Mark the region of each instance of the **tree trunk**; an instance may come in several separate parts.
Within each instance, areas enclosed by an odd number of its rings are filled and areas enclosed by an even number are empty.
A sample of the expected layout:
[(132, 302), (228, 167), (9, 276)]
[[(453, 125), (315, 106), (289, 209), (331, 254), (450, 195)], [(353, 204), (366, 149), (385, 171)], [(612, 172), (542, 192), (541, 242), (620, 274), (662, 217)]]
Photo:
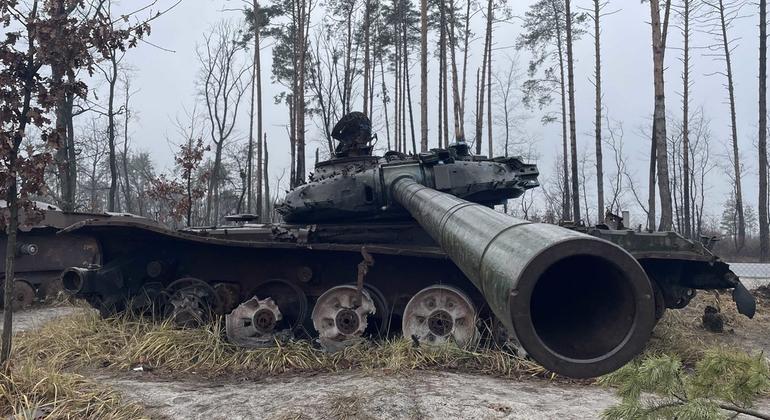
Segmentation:
[(126, 212), (132, 213), (133, 211), (131, 196), (131, 180), (128, 171), (129, 147), (129, 129), (130, 113), (129, 108), (130, 96), (130, 83), (126, 79), (124, 108), (125, 116), (124, 123), (123, 156), (122, 163), (124, 175), (124, 183), (125, 181), (124, 189)]
[(267, 216), (268, 221), (272, 222), (272, 201), (270, 197), (269, 175), (268, 158), (267, 135), (265, 132), (262, 146), (264, 153), (264, 163), (263, 167), (265, 206), (264, 211)]
[(682, 102), (683, 106), (682, 139), (682, 165), (683, 213), (683, 226), (682, 233), (688, 238), (692, 238), (692, 228), (690, 202), (690, 165), (689, 124), (689, 98), (690, 76), (690, 53), (689, 49), (690, 35), (690, 24), (691, 0), (684, 0), (683, 21), (683, 36), (684, 40), (683, 53), (683, 89)]
[[(594, 16), (595, 48), (595, 131), (596, 169), (597, 191), (597, 223), (601, 223), (604, 219), (605, 208), (604, 191), (602, 141), (602, 86), (601, 63), (601, 38), (600, 19), (601, 9), (600, 0), (594, 0)], [(629, 223), (629, 221), (624, 222)]]
[(379, 61), (380, 65), (381, 75), (381, 83), (383, 106), (383, 110), (385, 119), (385, 123), (387, 146), (387, 150), (390, 151), (392, 146), (391, 141), (390, 125), (388, 111), (388, 100), (387, 87), (385, 79), (384, 58)]
[[(668, 161), (665, 104), (664, 61), (666, 27), (661, 28), (661, 20), (658, 0), (651, 0), (652, 43), (653, 49), (654, 77), (655, 104), (654, 108), (653, 137), (655, 144), (655, 156), (661, 212), (659, 230), (670, 230), (672, 226), (673, 213), (671, 197)], [(671, 0), (667, 0), (666, 13), (667, 17)]]
[(562, 23), (558, 17), (562, 12), (558, 7), (557, 2), (552, 1), (552, 5), (554, 13), (554, 26), (556, 30), (557, 49), (559, 65), (559, 76), (561, 103), (563, 154), (563, 186), (562, 209), (562, 220), (571, 220), (571, 202), (569, 190), (570, 180), (569, 170), (568, 133), (567, 99), (565, 73), (564, 52), (562, 40)]
[(108, 202), (108, 211), (112, 212), (116, 212), (116, 199), (118, 175), (117, 170), (116, 145), (115, 146), (116, 135), (114, 101), (115, 103), (115, 89), (117, 81), (118, 71), (118, 65), (115, 51), (111, 51), (110, 61), (111, 69), (111, 76), (109, 80), (108, 111), (108, 134), (109, 156), (110, 180), (110, 184)]
[(577, 224), (581, 221), (580, 198), (578, 171), (577, 143), (576, 132), (575, 90), (574, 75), (574, 61), (572, 39), (572, 25), (571, 0), (565, 0), (566, 43), (567, 53), (568, 87), (570, 141), (572, 170), (571, 169), (572, 181), (572, 191), (573, 219)]
[(770, 226), (768, 226), (767, 189), (767, 0), (759, 0), (759, 257), (762, 262), (770, 261)]
[(488, 26), (489, 36), (489, 42), (487, 62), (487, 118), (488, 140), (488, 154), (489, 158), (494, 158), (494, 145), (492, 119), (492, 53), (493, 31), (492, 20), (493, 22), (493, 9), (490, 8), (488, 18), (490, 22)]
[(371, 24), (370, 7), (370, 1), (366, 0), (364, 3), (365, 10), (364, 11), (364, 26), (363, 30), (364, 44), (364, 75), (363, 107), (363, 113), (369, 117), (370, 112), (369, 107), (370, 83), (370, 73), (371, 69), (370, 56), (370, 28)]
[(454, 117), (455, 138), (457, 142), (464, 142), (465, 140), (463, 118), (464, 120), (464, 91), (463, 93), (463, 97), (460, 96), (459, 85), (459, 79), (456, 61), (456, 50), (455, 33), (456, 27), (454, 19), (454, 14), (450, 18), (451, 25), (448, 31), (449, 47), (451, 56), (452, 78), (453, 105)]
[[(4, 303), (4, 310), (2, 346), (0, 350), (0, 365), (4, 366), (9, 360), (12, 342), (12, 320), (13, 288), (15, 280), (15, 267), (18, 225), (18, 218), (19, 210), (17, 188), (17, 182), (15, 177), (11, 177), (8, 181), (8, 196), (6, 199), (10, 214), (6, 229), (7, 241), (5, 253)], [(16, 163), (16, 153), (13, 153), (8, 162), (10, 168), (14, 168)]]
[[(72, 123), (72, 118), (74, 102), (69, 100), (72, 96), (71, 91), (73, 84), (64, 82), (66, 68), (63, 63), (53, 63), (51, 67), (51, 76), (55, 85), (66, 85), (64, 91), (56, 98), (55, 111), (55, 131), (59, 135), (54, 156), (57, 166), (61, 192), (61, 206), (64, 211), (75, 211), (76, 177), (77, 170), (75, 157), (74, 145), (69, 142)], [(51, 9), (54, 18), (62, 21), (67, 18), (64, 0), (56, 0), (54, 5)], [(57, 37), (64, 36), (59, 29), (65, 25), (61, 24), (52, 36)], [(68, 60), (70, 57), (60, 57), (60, 60)], [(73, 82), (73, 78), (68, 77), (68, 82)]]
[(488, 0), (487, 13), (487, 22), (485, 40), (485, 44), (482, 64), (480, 82), (478, 86), (478, 111), (476, 117), (476, 154), (480, 156), (482, 152), (483, 134), (484, 108), (485, 104), (485, 91), (488, 60), (490, 52), (491, 18), (493, 4), (492, 0)]
[[(351, 63), (352, 61), (352, 51), (353, 39), (352, 18), (348, 18), (346, 21), (346, 34), (345, 54), (343, 90), (342, 111), (343, 116), (351, 111), (350, 105), (352, 93), (352, 83), (353, 75)], [(352, 16), (354, 4), (353, 2), (350, 3), (351, 9), (347, 11), (349, 16)], [(304, 12), (304, 4), (303, 6), (303, 14)], [(302, 39), (301, 34), (299, 39)]]
[(307, 45), (306, 25), (309, 20), (307, 16), (307, 0), (299, 0), (300, 4), (299, 21), (299, 55), (299, 59), (297, 63), (298, 72), (297, 110), (297, 117), (296, 118), (297, 130), (296, 134), (297, 140), (296, 144), (297, 148), (296, 157), (297, 165), (295, 182), (299, 185), (303, 184), (305, 179), (305, 100), (304, 96), (305, 88), (305, 64)]
[[(472, 2), (470, 0), (466, 0), (466, 11), (465, 16), (464, 35), (463, 66), (462, 89), (460, 104), (460, 125), (463, 135), (462, 137), (464, 142), (465, 139), (465, 135), (464, 125), (466, 97), (467, 79), (468, 60), (470, 40), (470, 28), (471, 6)], [(451, 30), (455, 31), (455, 24)], [(454, 10), (452, 12), (454, 16)]]
[[(400, 152), (402, 151), (401, 146), (402, 142), (401, 139), (402, 135), (401, 124), (401, 101), (402, 94), (401, 83), (402, 75), (401, 52), (401, 48), (395, 47), (394, 58), (395, 76), (394, 80), (395, 84), (394, 117), (394, 121), (395, 125), (394, 129), (395, 133), (395, 150)], [(395, 36), (396, 42), (395, 46), (398, 46), (400, 41), (400, 35), (401, 31), (395, 31), (398, 33)]]
[[(404, 59), (404, 70), (406, 87), (405, 88), (407, 95), (407, 101), (408, 107), (410, 128), (412, 143), (412, 150), (415, 155), (419, 153), (417, 147), (412, 103), (411, 92), (409, 65), (409, 58), (407, 44), (406, 42), (403, 43)], [(403, 31), (404, 40), (408, 40), (407, 33), (407, 27), (406, 22), (404, 22)], [(427, 117), (424, 121), (427, 130)], [(427, 139), (427, 134), (425, 138)]]
[[(427, 0), (421, 0), (421, 102), (420, 106), (421, 128), (421, 137), (420, 152), (427, 152), (428, 148), (428, 92), (427, 88), (428, 68), (427, 52), (428, 46), (427, 41), (428, 25)], [(410, 107), (411, 109), (411, 100)]]
[(719, 7), (721, 27), (726, 67), (730, 108), (732, 145), (733, 153), (733, 164), (735, 187), (735, 202), (737, 214), (738, 229), (737, 236), (737, 250), (741, 250), (745, 243), (746, 231), (742, 191), (741, 170), (737, 131), (736, 109), (733, 78), (731, 56), (730, 45), (727, 34), (727, 27), (723, 0), (719, 0)]
[[(263, 185), (266, 181), (266, 178), (263, 179), (263, 170), (262, 166), (263, 152), (263, 146), (260, 138), (263, 133), (263, 112), (262, 89), (261, 67), (260, 32), (261, 28), (257, 22), (255, 25), (255, 55), (254, 59), (256, 64), (255, 68), (256, 76), (255, 85), (256, 83), (256, 101), (257, 123), (257, 129), (256, 140), (257, 144), (256, 193), (256, 214), (263, 218), (263, 203), (265, 199), (263, 196)], [(257, 9), (259, 6), (255, 0), (254, 4)]]
[(296, 103), (294, 99), (294, 95), (293, 94), (289, 102), (290, 122), (290, 131), (289, 135), (290, 139), (290, 156), (291, 160), (290, 169), (290, 185), (292, 189), (297, 185), (296, 181), (297, 155), (297, 138), (296, 134), (297, 128), (296, 121), (297, 115), (295, 110), (296, 108)]
[(440, 42), (441, 46), (440, 51), (441, 58), (440, 81), (442, 87), (440, 90), (441, 102), (439, 106), (442, 110), (439, 114), (443, 114), (443, 127), (439, 127), (439, 148), (446, 148), (449, 144), (449, 133), (448, 94), (449, 90), (448, 83), (447, 38), (446, 0), (441, 0), (439, 6), (441, 11), (440, 16), (441, 33)]
[(438, 148), (442, 148), (442, 140), (444, 113), (443, 103), (444, 97), (444, 93), (447, 89), (444, 85), (444, 81), (443, 76), (446, 70), (445, 58), (445, 54), (443, 46), (443, 39), (444, 35), (442, 29), (439, 38), (439, 73), (438, 82), (439, 84), (437, 92), (438, 98), (437, 122), (438, 144)]
[[(246, 213), (252, 213), (254, 210), (254, 197), (252, 184), (253, 180), (254, 144), (254, 130), (255, 120), (256, 96), (257, 58), (259, 55), (259, 46), (257, 42), (258, 25), (257, 4), (254, 0), (252, 7), (254, 18), (253, 26), (255, 34), (254, 50), (253, 54), (252, 71), (251, 80), (252, 78), (249, 119), (249, 133), (247, 151), (246, 198), (247, 203), (246, 208)], [(260, 135), (257, 133), (257, 141), (259, 142)]]

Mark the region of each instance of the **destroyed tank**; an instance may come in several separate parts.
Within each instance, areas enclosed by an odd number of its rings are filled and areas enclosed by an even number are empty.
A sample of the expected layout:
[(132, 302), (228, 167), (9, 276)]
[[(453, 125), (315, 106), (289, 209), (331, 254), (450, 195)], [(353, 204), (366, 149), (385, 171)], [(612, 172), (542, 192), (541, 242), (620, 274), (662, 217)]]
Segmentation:
[[(55, 297), (62, 290), (60, 277), (63, 270), (74, 265), (100, 263), (99, 245), (92, 236), (77, 234), (61, 236), (56, 234), (63, 229), (81, 221), (99, 219), (138, 219), (134, 215), (114, 213), (84, 213), (66, 212), (55, 206), (44, 202), (32, 202), (33, 211), (29, 214), (23, 212), (20, 216), (20, 226), (17, 238), (14, 287), (13, 292), (13, 309), (16, 310), (31, 306), (34, 302)], [(7, 237), (4, 228), (0, 233), (0, 310), (3, 305), (3, 290), (2, 286), (4, 282), (7, 246)], [(0, 199), (0, 212), (7, 212), (6, 202)], [(153, 223), (144, 218), (147, 223)]]
[(290, 191), (276, 209), (284, 216), (281, 224), (258, 224), (250, 217), (231, 218), (235, 225), (173, 230), (139, 220), (85, 220), (67, 228), (65, 233), (91, 236), (99, 245), (99, 258), (63, 271), (63, 287), (105, 313), (126, 309), (129, 300), (134, 308), (160, 308), (181, 325), (205, 322), (210, 313), (225, 315), (227, 336), (234, 344), (255, 347), (294, 337), (315, 337), (329, 351), (366, 339), (401, 334), (421, 346), (478, 344), (482, 327), (554, 372), (574, 378), (594, 377), (616, 370), (642, 351), (664, 309), (685, 307), (699, 289), (731, 289), (741, 313), (753, 317), (754, 300), (733, 272), (702, 243), (691, 241), (673, 232), (650, 233), (625, 229), (617, 218), (612, 225), (563, 227), (518, 219), (493, 209), (539, 186), (537, 167), (516, 157), (494, 158), (472, 156), (464, 143), (413, 156), (392, 152), (373, 157), (368, 119), (356, 113), (335, 126), (334, 135), (340, 142), (332, 159), (317, 164), (309, 182)]

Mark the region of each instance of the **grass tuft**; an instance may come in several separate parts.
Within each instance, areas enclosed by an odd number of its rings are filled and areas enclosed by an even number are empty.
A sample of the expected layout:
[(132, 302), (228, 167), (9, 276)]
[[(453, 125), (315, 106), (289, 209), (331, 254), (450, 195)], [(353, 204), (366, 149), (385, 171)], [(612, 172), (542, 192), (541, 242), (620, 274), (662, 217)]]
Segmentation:
[(120, 371), (126, 371), (139, 365), (173, 374), (193, 373), (207, 377), (226, 375), (260, 376), (287, 373), (320, 372), (335, 372), (354, 369), (395, 371), (414, 370), (451, 370), (510, 377), (543, 376), (548, 373), (535, 363), (502, 349), (477, 348), (467, 351), (450, 345), (437, 348), (414, 348), (410, 340), (398, 339), (375, 342), (362, 342), (335, 353), (328, 353), (315, 347), (307, 340), (278, 343), (273, 347), (261, 349), (244, 349), (228, 343), (225, 338), (223, 320), (218, 320), (198, 329), (178, 329), (173, 324), (126, 316), (103, 319), (94, 313), (82, 313), (54, 321), (31, 333), (22, 333), (17, 339), (15, 353), (42, 362), (52, 362), (67, 369), (104, 368)]
[(15, 357), (13, 365), (6, 374), (0, 373), (0, 418), (23, 419), (37, 419), (41, 418), (52, 419), (104, 419), (125, 420), (145, 418), (143, 407), (137, 404), (123, 402), (120, 395), (77, 374), (65, 372), (53, 361), (42, 363), (38, 360)]

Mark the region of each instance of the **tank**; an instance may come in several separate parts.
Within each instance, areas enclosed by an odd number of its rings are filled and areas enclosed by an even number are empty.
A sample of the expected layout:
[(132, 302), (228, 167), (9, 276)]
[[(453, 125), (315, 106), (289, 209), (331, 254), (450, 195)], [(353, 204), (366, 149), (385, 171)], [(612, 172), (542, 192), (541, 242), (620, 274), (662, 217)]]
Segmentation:
[[(62, 229), (81, 221), (99, 219), (139, 219), (133, 215), (113, 213), (85, 213), (65, 212), (53, 205), (42, 202), (33, 202), (35, 216), (28, 221), (22, 213), (17, 241), (17, 258), (15, 266), (13, 309), (16, 310), (31, 306), (35, 302), (54, 297), (62, 290), (60, 277), (63, 270), (72, 266), (87, 266), (101, 263), (101, 255), (98, 242), (90, 235), (74, 234), (61, 236), (57, 235)], [(7, 239), (4, 229), (0, 233), (0, 309), (3, 304), (3, 285), (5, 273), (5, 258)], [(7, 212), (6, 203), (0, 199), (0, 212)], [(143, 218), (148, 223), (153, 223)]]
[(141, 219), (89, 219), (63, 229), (62, 234), (92, 237), (99, 247), (99, 262), (70, 267), (61, 274), (64, 288), (106, 314), (127, 309), (162, 312), (183, 326), (204, 323), (213, 315), (225, 316), (227, 337), (235, 344), (257, 348), (297, 337), (313, 338), (330, 352), (365, 339), (402, 335), (420, 346), (456, 345), (462, 347), (482, 344), (488, 335), (526, 354), (553, 372), (575, 378), (593, 377), (616, 370), (642, 351), (654, 326), (667, 308), (684, 308), (699, 289), (732, 289), (739, 311), (751, 318), (756, 303), (729, 266), (710, 252), (708, 244), (688, 240), (673, 232), (651, 233), (626, 229), (618, 216), (596, 227), (531, 223), (500, 212), (494, 208), (538, 186), (538, 168), (515, 157), (491, 158), (472, 156), (464, 142), (412, 157), (391, 151), (381, 157), (373, 156), (368, 119), (355, 113), (336, 126), (333, 135), (340, 142), (332, 159), (317, 164), (309, 182), (290, 191), (277, 208), (284, 222), (260, 225), (251, 216), (232, 217), (232, 226), (204, 227), (174, 231)]

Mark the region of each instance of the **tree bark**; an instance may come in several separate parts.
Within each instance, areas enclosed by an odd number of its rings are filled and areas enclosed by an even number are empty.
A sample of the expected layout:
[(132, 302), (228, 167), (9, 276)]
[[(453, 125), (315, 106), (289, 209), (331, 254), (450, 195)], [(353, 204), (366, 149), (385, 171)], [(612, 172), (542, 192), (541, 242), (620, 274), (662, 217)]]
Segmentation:
[(770, 261), (770, 226), (768, 226), (767, 189), (767, 0), (759, 0), (759, 257), (762, 262)]
[(482, 65), (480, 83), (478, 87), (478, 111), (476, 117), (476, 154), (480, 156), (482, 151), (483, 135), (484, 109), (485, 103), (485, 92), (487, 68), (490, 51), (491, 19), (493, 3), (493, 0), (488, 0), (487, 13), (487, 22), (485, 40), (485, 44)]
[(489, 41), (487, 61), (487, 115), (488, 137), (488, 154), (489, 158), (494, 158), (494, 145), (492, 121), (492, 62), (493, 27), (494, 11), (490, 6), (488, 18), (489, 22), (488, 27), (489, 34), (488, 35)]
[[(75, 156), (74, 145), (69, 141), (72, 124), (72, 118), (74, 101), (70, 101), (72, 85), (63, 81), (66, 76), (66, 62), (70, 57), (60, 57), (61, 62), (51, 64), (51, 74), (53, 83), (65, 87), (62, 93), (56, 98), (55, 113), (55, 128), (58, 138), (54, 155), (57, 166), (61, 192), (61, 206), (64, 211), (75, 211), (75, 205), (77, 164), (73, 157)], [(59, 31), (64, 25), (64, 20), (68, 18), (64, 0), (56, 0), (50, 11), (55, 15), (51, 17), (63, 22), (52, 36), (59, 37), (65, 36)], [(68, 51), (62, 51), (67, 56)], [(68, 77), (68, 82), (73, 80)]]
[[(6, 199), (9, 212), (9, 219), (6, 226), (7, 241), (6, 245), (4, 289), (3, 298), (4, 304), (2, 342), (0, 346), (0, 366), (7, 368), (12, 348), (13, 324), (13, 311), (11, 310), (13, 298), (13, 288), (15, 280), (15, 268), (18, 226), (19, 222), (19, 210), (17, 176), (16, 169), (19, 150), (28, 123), (32, 97), (33, 85), (35, 81), (34, 61), (35, 47), (35, 31), (29, 24), (26, 29), (28, 41), (26, 59), (26, 73), (24, 79), (23, 96), (18, 128), (13, 138), (13, 142), (8, 158), (8, 168), (12, 173), (8, 180), (8, 195)], [(38, 3), (34, 1), (29, 15), (31, 20), (36, 19)]]
[(571, 0), (565, 0), (566, 43), (567, 53), (568, 87), (569, 112), (571, 157), (572, 193), (573, 215), (573, 220), (577, 223), (581, 222), (580, 196), (578, 173), (577, 141), (576, 128), (575, 94), (574, 71), (574, 61), (572, 39), (572, 25)]
[(562, 220), (571, 220), (571, 202), (569, 190), (570, 181), (568, 144), (569, 140), (568, 133), (567, 99), (565, 73), (564, 50), (562, 40), (562, 23), (559, 19), (559, 16), (563, 11), (559, 9), (558, 5), (556, 1), (552, 1), (554, 20), (554, 26), (556, 30), (557, 49), (559, 65), (559, 75), (561, 104), (563, 156), (563, 186), (562, 209)]
[[(596, 161), (597, 197), (597, 223), (601, 223), (604, 219), (605, 208), (604, 191), (602, 141), (602, 85), (601, 62), (601, 36), (600, 19), (601, 9), (600, 0), (594, 0), (594, 21), (595, 43), (595, 139)], [(629, 221), (624, 222), (629, 223)]]
[(265, 206), (264, 211), (267, 216), (267, 221), (272, 222), (272, 201), (270, 197), (269, 175), (268, 158), (268, 153), (267, 134), (265, 133), (262, 147), (264, 152), (264, 162), (263, 169), (265, 202)]
[[(470, 0), (466, 0), (466, 7), (464, 33), (463, 67), (462, 90), (460, 104), (460, 126), (463, 134), (462, 138), (465, 142), (464, 117), (465, 119), (467, 78), (468, 60), (470, 40), (470, 28), (471, 6), (472, 2)], [(455, 28), (455, 25), (452, 26), (452, 32)], [(454, 10), (452, 12), (454, 16)]]
[(369, 106), (370, 84), (370, 73), (371, 69), (370, 54), (370, 28), (371, 24), (370, 7), (370, 0), (366, 0), (364, 3), (365, 10), (364, 11), (364, 26), (363, 30), (364, 34), (364, 79), (363, 86), (364, 84), (363, 99), (363, 113), (369, 117), (370, 111)]
[[(427, 87), (428, 71), (428, 62), (427, 58), (428, 52), (428, 46), (427, 42), (428, 28), (427, 0), (421, 0), (421, 86), (420, 113), (421, 121), (421, 139), (420, 148), (421, 152), (427, 152), (428, 148), (428, 91)], [(411, 100), (410, 107), (411, 109)]]
[(456, 61), (456, 42), (455, 35), (456, 27), (454, 13), (449, 18), (450, 26), (448, 31), (449, 46), (451, 57), (452, 79), (453, 107), (455, 138), (457, 142), (465, 142), (464, 125), (463, 121), (464, 117), (464, 90), (461, 98), (459, 87), (459, 79)]
[(296, 135), (297, 139), (296, 145), (297, 149), (296, 155), (297, 165), (295, 182), (299, 185), (303, 184), (305, 179), (305, 100), (304, 96), (305, 88), (305, 67), (307, 39), (307, 26), (309, 22), (308, 13), (308, 0), (299, 0), (300, 6), (299, 17), (299, 34), (298, 38), (299, 42), (299, 58), (297, 64), (298, 81), (297, 102), (297, 115), (296, 119), (297, 129)]
[(385, 119), (385, 123), (387, 146), (387, 150), (390, 151), (392, 146), (391, 140), (390, 125), (389, 117), (388, 112), (388, 95), (386, 82), (385, 78), (384, 59), (382, 59), (378, 62), (380, 63), (381, 79), (382, 98), (383, 104), (383, 110)]
[[(406, 42), (403, 43), (404, 59), (404, 70), (405, 78), (408, 108), (412, 142), (412, 148), (414, 155), (418, 154), (418, 151), (416, 141), (416, 136), (412, 104), (409, 66), (409, 60), (408, 47)], [(408, 39), (407, 32), (407, 25), (404, 21), (403, 32), (404, 41)], [(427, 117), (424, 121), (425, 126), (427, 127)], [(422, 142), (421, 147), (420, 151), (422, 151)]]
[(735, 201), (738, 221), (737, 244), (737, 250), (742, 249), (745, 243), (746, 231), (744, 210), (742, 192), (741, 170), (737, 131), (736, 110), (733, 77), (730, 46), (727, 31), (727, 27), (724, 4), (723, 0), (719, 0), (719, 7), (722, 36), (726, 67), (730, 108), (732, 145), (733, 153), (733, 164), (736, 200)]
[(116, 201), (118, 174), (117, 171), (116, 145), (115, 146), (116, 134), (115, 111), (114, 107), (115, 97), (115, 91), (118, 74), (118, 65), (116, 55), (116, 51), (111, 51), (110, 59), (111, 71), (109, 80), (108, 109), (107, 113), (108, 121), (108, 135), (109, 157), (110, 179), (110, 185), (108, 199), (108, 211), (112, 212), (116, 212)]
[(683, 36), (684, 40), (683, 53), (683, 89), (682, 102), (683, 106), (682, 139), (682, 152), (683, 156), (682, 160), (683, 192), (683, 232), (685, 236), (689, 238), (693, 237), (691, 217), (690, 200), (690, 154), (689, 131), (689, 98), (690, 76), (690, 24), (691, 0), (684, 0), (683, 21)]
[(442, 97), (442, 102), (440, 107), (443, 107), (443, 131), (439, 130), (439, 147), (448, 147), (449, 143), (449, 125), (448, 100), (449, 94), (448, 79), (447, 46), (447, 36), (446, 31), (447, 27), (446, 22), (446, 0), (441, 0), (440, 4), (441, 12), (441, 59), (442, 61), (440, 78), (442, 85), (442, 89), (440, 90)]
[[(12, 342), (12, 315), (13, 293), (15, 278), (15, 267), (18, 225), (18, 217), (19, 211), (17, 188), (17, 182), (15, 177), (11, 177), (9, 180), (7, 203), (9, 211), (9, 218), (6, 229), (7, 241), (5, 253), (4, 303), (4, 315), (2, 345), (0, 352), (0, 365), (5, 366), (5, 363), (9, 360)], [(9, 167), (14, 168), (16, 161), (16, 151), (9, 159)]]
[(124, 183), (125, 181), (124, 190), (126, 212), (131, 213), (133, 212), (131, 195), (131, 188), (130, 177), (128, 171), (129, 147), (129, 129), (130, 113), (129, 109), (130, 95), (130, 84), (128, 80), (128, 76), (126, 73), (126, 80), (124, 106), (125, 117), (124, 122), (123, 156), (122, 163), (124, 175)]
[[(654, 108), (653, 137), (655, 144), (655, 156), (661, 212), (659, 230), (671, 230), (673, 217), (668, 162), (666, 124), (665, 101), (664, 63), (666, 23), (662, 29), (659, 4), (659, 0), (651, 0), (652, 43), (653, 53), (655, 104)], [(670, 6), (670, 0), (666, 0), (666, 17)]]
[[(266, 178), (263, 178), (262, 162), (263, 156), (263, 146), (260, 138), (263, 132), (263, 112), (261, 66), (260, 33), (261, 28), (258, 22), (255, 25), (255, 58), (256, 66), (255, 70), (256, 74), (256, 101), (257, 123), (257, 132), (256, 136), (257, 146), (257, 166), (256, 170), (257, 174), (256, 179), (257, 188), (256, 195), (256, 212), (260, 217), (264, 217), (263, 210), (263, 205), (265, 198), (263, 195), (263, 185), (266, 181)], [(255, 7), (259, 9), (259, 4), (255, 1)]]

